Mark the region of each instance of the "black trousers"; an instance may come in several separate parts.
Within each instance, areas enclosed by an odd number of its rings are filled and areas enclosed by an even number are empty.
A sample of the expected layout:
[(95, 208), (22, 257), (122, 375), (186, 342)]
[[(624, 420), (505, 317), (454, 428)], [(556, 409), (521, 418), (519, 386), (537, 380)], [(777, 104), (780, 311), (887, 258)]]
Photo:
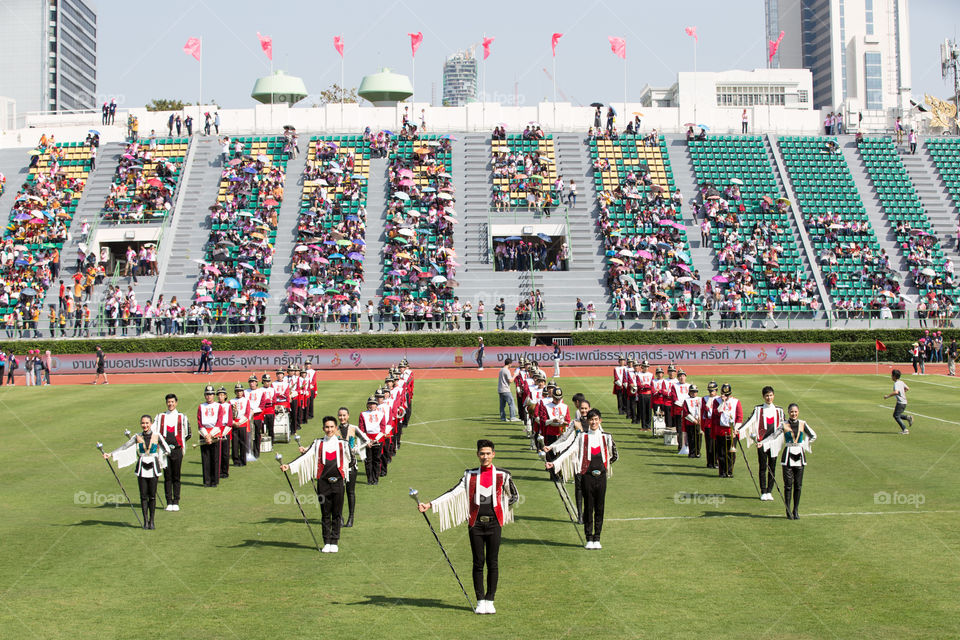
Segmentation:
[[(356, 495), (355, 490), (358, 471), (355, 458), (350, 467), (350, 480), (345, 483), (345, 488), (348, 510), (348, 519), (352, 519), (354, 514), (356, 501)], [(340, 517), (342, 518), (342, 503)]]
[(219, 456), (221, 448), (221, 441), (213, 440), (211, 444), (201, 444), (201, 459), (203, 479), (203, 486), (208, 487), (217, 486), (219, 482), (220, 462)]
[(232, 440), (231, 444), (232, 452), (232, 457), (234, 466), (245, 466), (247, 453), (247, 434), (246, 430), (235, 428), (232, 432)]
[(263, 419), (264, 424), (266, 431), (270, 438), (272, 443), (274, 436), (274, 426), (275, 414), (264, 414)]
[(595, 476), (589, 473), (581, 474), (581, 480), (584, 502), (584, 510), (582, 516), (586, 541), (599, 541), (603, 524), (607, 480), (605, 470), (601, 475)]
[(289, 413), (289, 426), (291, 438), (300, 427), (299, 416), (300, 418), (299, 401), (291, 399)]
[(308, 411), (307, 415), (311, 420), (314, 416), (314, 406), (315, 396), (311, 395), (309, 400)]
[(698, 425), (686, 422), (685, 430), (687, 435), (689, 453), (688, 456), (696, 458), (701, 456), (701, 431)]
[(775, 472), (777, 461), (775, 457), (771, 457), (768, 453), (761, 448), (758, 448), (759, 481), (760, 493), (772, 493), (775, 482)]
[(706, 456), (707, 460), (706, 464), (706, 468), (715, 468), (717, 464), (715, 448), (715, 439), (711, 432), (704, 432), (704, 441), (706, 452)]
[(617, 387), (614, 392), (617, 398), (617, 406), (619, 414), (624, 414), (626, 410), (625, 403), (625, 396), (622, 388)]
[(651, 394), (639, 394), (639, 405), (640, 421), (642, 428), (646, 430), (651, 428), (652, 416), (652, 398)]
[(382, 445), (374, 445), (367, 448), (367, 456), (365, 462), (365, 472), (367, 479), (367, 484), (377, 484), (379, 480), (381, 461)]
[(140, 498), (144, 524), (152, 523), (154, 519), (158, 481), (158, 477), (151, 477), (147, 478), (138, 476), (138, 482), (140, 493)]
[(717, 458), (719, 477), (732, 477), (736, 458), (736, 451), (730, 451), (731, 447), (734, 446), (734, 436), (730, 435), (716, 437), (715, 444), (715, 454)]
[[(499, 574), (498, 559), (501, 540), (502, 527), (494, 516), (492, 522), (476, 522), (474, 526), (468, 527), (468, 532), (473, 559), (472, 574), (476, 599), (493, 601), (495, 598)], [(487, 571), (486, 591), (484, 589), (484, 583), (483, 576), (485, 563)]]
[(252, 420), (254, 429), (252, 441), (252, 452), (255, 458), (259, 458), (261, 445), (261, 441), (264, 428), (264, 422), (263, 418)]
[(177, 446), (172, 448), (168, 457), (168, 466), (164, 474), (164, 486), (165, 496), (167, 504), (179, 504), (181, 489), (181, 470), (183, 458), (183, 447)]
[(229, 472), (231, 452), (231, 441), (228, 437), (227, 439), (221, 439), (218, 450), (219, 466), (219, 478), (225, 478), (229, 477)]
[(516, 399), (518, 415), (520, 421), (525, 423), (527, 419), (527, 413), (526, 408), (518, 393)]
[(317, 479), (316, 491), (320, 504), (322, 533), (325, 544), (337, 544), (340, 536), (340, 519), (342, 511), (344, 496), (344, 483), (342, 478), (336, 475), (336, 482), (330, 482), (324, 478)]
[(804, 466), (794, 467), (783, 465), (782, 472), (784, 487), (784, 500), (788, 514), (790, 512), (791, 496), (793, 505), (792, 512), (793, 515), (797, 517), (802, 485)]

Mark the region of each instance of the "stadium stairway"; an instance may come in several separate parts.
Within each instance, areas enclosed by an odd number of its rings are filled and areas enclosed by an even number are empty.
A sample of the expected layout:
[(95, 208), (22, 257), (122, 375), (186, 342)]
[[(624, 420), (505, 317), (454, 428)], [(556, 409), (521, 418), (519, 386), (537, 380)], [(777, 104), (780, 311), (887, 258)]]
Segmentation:
[(792, 204), (791, 210), (793, 227), (802, 246), (805, 267), (814, 278), (817, 285), (823, 310), (828, 313), (832, 311), (833, 307), (832, 300), (826, 289), (825, 282), (816, 259), (816, 253), (803, 221), (803, 214), (797, 196), (787, 176), (785, 165), (775, 138), (768, 134), (764, 136), (767, 152), (772, 160), (772, 169), (780, 190)]
[(291, 273), (291, 261), (297, 238), (297, 227), (303, 188), (303, 177), (308, 154), (305, 147), (298, 157), (288, 159), (285, 176), (283, 200), (278, 211), (276, 240), (268, 292), (270, 296), (267, 303), (267, 315), (278, 318), (284, 314), (283, 305), (286, 298), (286, 290), (290, 283)]
[[(894, 225), (888, 217), (884, 215), (879, 196), (872, 180), (867, 172), (864, 162), (853, 137), (847, 136), (839, 140), (844, 157), (862, 201), (869, 221), (875, 232), (879, 245), (890, 258), (890, 266), (894, 267), (904, 292), (912, 296), (919, 296), (919, 291), (910, 279), (905, 276), (909, 269), (906, 259), (897, 245)], [(914, 307), (908, 300), (908, 307)]]
[(383, 287), (383, 254), (386, 208), (388, 184), (386, 178), (387, 159), (383, 158), (371, 158), (367, 193), (365, 237), (366, 247), (363, 264), (364, 279), (361, 291), (361, 309), (365, 315), (367, 302), (373, 299), (375, 306), (379, 305)]
[[(112, 184), (120, 154), (125, 147), (125, 143), (108, 143), (101, 145), (98, 154), (97, 168), (89, 173), (87, 182), (70, 226), (68, 238), (61, 251), (61, 267), (60, 278), (69, 284), (69, 280), (76, 272), (76, 262), (79, 245), (82, 240), (80, 230), (83, 220), (88, 221), (92, 228), (96, 226)], [(44, 309), (50, 304), (58, 304), (59, 283), (54, 283), (48, 288), (44, 301)], [(94, 299), (99, 299), (99, 295), (103, 291), (96, 291)]]
[(173, 213), (174, 219), (158, 248), (158, 260), (160, 272), (152, 297), (154, 301), (162, 294), (167, 301), (176, 296), (181, 304), (188, 306), (192, 299), (198, 273), (198, 263), (194, 260), (202, 260), (210, 229), (209, 208), (216, 202), (222, 166), (219, 157), (219, 145), (215, 136), (197, 136), (192, 140), (190, 153), (181, 183), (184, 192), (178, 207)]
[(676, 186), (684, 197), (684, 206), (680, 216), (685, 226), (693, 265), (700, 272), (700, 282), (706, 283), (719, 274), (716, 254), (713, 248), (701, 243), (699, 223), (692, 218), (690, 202), (697, 195), (698, 187), (692, 160), (685, 136), (677, 134), (664, 134)]
[(0, 197), (0, 212), (5, 226), (9, 220), (9, 216), (18, 191), (28, 175), (28, 167), (30, 160), (29, 149), (25, 148), (0, 150), (0, 171), (6, 178), (5, 192)]
[(955, 239), (958, 220), (958, 209), (954, 204), (945, 183), (937, 172), (926, 144), (918, 147), (918, 154), (909, 154), (906, 148), (898, 147), (899, 155), (920, 199), (922, 200), (926, 214), (943, 248), (953, 247), (954, 252), (960, 252)]

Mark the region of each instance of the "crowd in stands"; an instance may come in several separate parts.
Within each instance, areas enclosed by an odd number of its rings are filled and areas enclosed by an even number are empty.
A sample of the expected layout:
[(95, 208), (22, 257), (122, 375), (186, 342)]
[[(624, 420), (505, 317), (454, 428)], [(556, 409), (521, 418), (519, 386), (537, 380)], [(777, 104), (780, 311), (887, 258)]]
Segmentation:
[[(103, 213), (104, 219), (125, 222), (147, 221), (163, 218), (173, 206), (173, 196), (183, 163), (170, 158), (161, 150), (156, 133), (152, 131), (147, 141), (138, 140), (130, 143), (121, 156), (117, 166), (115, 177), (104, 205)], [(178, 144), (171, 154), (182, 159)]]
[(541, 236), (494, 238), (494, 259), (496, 271), (568, 271), (569, 248), (566, 242), (559, 241), (542, 234)]
[(362, 141), (340, 142), (323, 139), (311, 141), (304, 177), (304, 191), (297, 229), (297, 243), (293, 256), (291, 285), (288, 289), (286, 307), (293, 331), (313, 331), (334, 314), (340, 317), (356, 315), (359, 304), (360, 289), (364, 279), (362, 264), (365, 250), (366, 200), (367, 180), (369, 168), (364, 162), (363, 144), (370, 144)]
[(204, 261), (199, 261), (199, 278), (195, 293), (195, 302), (208, 305), (212, 317), (232, 319), (229, 330), (248, 330), (265, 311), (264, 299), (268, 297), (268, 281), (273, 262), (278, 209), (283, 199), (286, 159), (295, 146), (293, 137), (288, 129), (283, 137), (248, 140), (236, 139), (233, 156), (225, 165), (222, 171), (218, 203), (210, 207), (212, 225)]
[(498, 212), (517, 207), (523, 207), (541, 212), (548, 217), (554, 207), (558, 205), (563, 191), (563, 179), (557, 176), (552, 137), (545, 135), (537, 124), (526, 128), (522, 134), (498, 137), (495, 132), (492, 143), (493, 205)]

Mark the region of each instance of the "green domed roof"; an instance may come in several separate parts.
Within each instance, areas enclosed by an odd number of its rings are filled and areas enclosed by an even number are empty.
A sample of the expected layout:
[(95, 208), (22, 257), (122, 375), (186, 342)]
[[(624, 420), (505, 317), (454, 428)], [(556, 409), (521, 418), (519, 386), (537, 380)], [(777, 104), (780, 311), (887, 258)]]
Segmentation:
[(394, 103), (404, 100), (413, 94), (413, 87), (407, 76), (394, 73), (387, 68), (383, 68), (380, 72), (365, 76), (362, 80), (358, 92), (359, 96), (379, 106), (386, 106), (390, 103)]
[(251, 93), (251, 97), (264, 104), (281, 103), (294, 104), (307, 96), (307, 91), (304, 83), (301, 78), (287, 75), (282, 71), (277, 70), (273, 75), (263, 77), (257, 80)]

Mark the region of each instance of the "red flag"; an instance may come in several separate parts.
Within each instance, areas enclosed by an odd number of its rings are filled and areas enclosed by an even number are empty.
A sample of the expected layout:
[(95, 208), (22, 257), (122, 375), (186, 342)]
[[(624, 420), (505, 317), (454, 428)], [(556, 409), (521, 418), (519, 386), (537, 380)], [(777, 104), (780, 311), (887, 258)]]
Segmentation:
[(483, 59), (486, 60), (489, 56), (491, 52), (490, 49), (491, 44), (494, 42), (495, 38), (493, 37), (484, 37), (482, 42), (483, 50)]
[(619, 57), (623, 59), (626, 57), (625, 50), (625, 41), (623, 38), (612, 36), (608, 37), (610, 43), (612, 52)]
[(887, 351), (887, 348), (883, 342), (882, 342), (878, 339), (876, 339), (876, 350), (879, 352), (883, 351)]
[(562, 33), (553, 33), (551, 41), (552, 51), (554, 58), (556, 54), (556, 46), (559, 40), (563, 35)]
[(685, 28), (685, 32), (687, 35), (692, 37), (698, 42), (697, 26), (690, 26)]
[(333, 40), (334, 46), (337, 52), (343, 57), (344, 53), (344, 45), (343, 40), (341, 36), (334, 36)]
[(784, 31), (781, 31), (777, 40), (775, 41), (769, 41), (768, 46), (768, 62), (771, 62), (773, 57), (775, 56), (780, 45), (784, 37)]
[(197, 61), (201, 61), (201, 56), (202, 42), (200, 38), (190, 37), (183, 48), (184, 53), (193, 56)]
[(407, 33), (410, 37), (411, 41), (412, 57), (415, 57), (417, 51), (419, 47), (423, 40), (422, 32), (415, 33)]
[(267, 36), (263, 36), (257, 31), (257, 35), (262, 49), (268, 58), (272, 61), (272, 37)]

